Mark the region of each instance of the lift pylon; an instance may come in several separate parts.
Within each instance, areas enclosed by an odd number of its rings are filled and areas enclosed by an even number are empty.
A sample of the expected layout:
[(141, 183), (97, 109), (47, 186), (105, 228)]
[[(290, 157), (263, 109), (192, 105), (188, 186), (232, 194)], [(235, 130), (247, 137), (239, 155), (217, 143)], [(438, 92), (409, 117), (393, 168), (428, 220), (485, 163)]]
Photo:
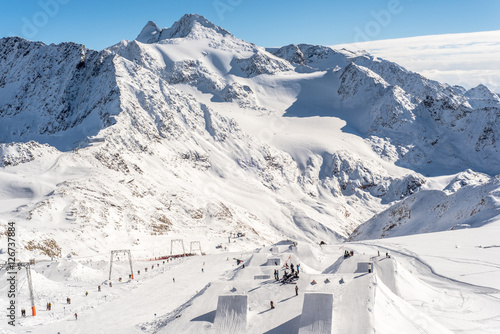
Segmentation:
[(173, 255), (173, 248), (174, 244), (180, 243), (182, 248), (182, 254), (185, 254), (185, 250), (184, 246), (183, 239), (172, 239), (171, 242), (171, 254), (169, 255)]
[(131, 275), (131, 279), (134, 279), (131, 254), (130, 250), (112, 250), (111, 253), (110, 263), (109, 280), (111, 280), (112, 269), (113, 265), (114, 255), (117, 254), (123, 253), (128, 255), (129, 262)]
[(192, 251), (198, 250), (200, 251), (200, 255), (204, 254), (202, 252), (200, 241), (191, 241), (190, 244), (190, 254), (194, 254), (194, 252)]

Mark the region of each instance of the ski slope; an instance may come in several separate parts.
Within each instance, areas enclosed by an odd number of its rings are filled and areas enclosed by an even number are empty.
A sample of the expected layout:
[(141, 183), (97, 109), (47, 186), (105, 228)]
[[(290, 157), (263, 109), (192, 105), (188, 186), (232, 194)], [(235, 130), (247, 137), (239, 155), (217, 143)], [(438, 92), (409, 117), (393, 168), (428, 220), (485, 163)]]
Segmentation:
[[(500, 331), (500, 247), (496, 243), (500, 221), (479, 228), (433, 233), (395, 238), (319, 246), (308, 244), (285, 242), (236, 253), (221, 252), (165, 261), (133, 261), (134, 270), (140, 270), (133, 280), (128, 280), (128, 262), (122, 259), (115, 264), (111, 288), (107, 279), (109, 264), (107, 259), (74, 258), (55, 261), (42, 261), (33, 266), (33, 278), (38, 316), (17, 317), (16, 331), (9, 328), (5, 314), (0, 319), (2, 333), (34, 332), (39, 333), (219, 333), (223, 332), (260, 333), (481, 333), (494, 333)], [(274, 280), (273, 271), (278, 268), (281, 277), (284, 271), (284, 263), (300, 264), (300, 275), (297, 284), (283, 284)], [(21, 278), (18, 303), (29, 311), (29, 298), (25, 281)], [(6, 303), (5, 273), (2, 273), (1, 303)], [(359, 262), (370, 262), (374, 264), (372, 273), (365, 272), (364, 266), (358, 267)], [(317, 313), (307, 305), (319, 303), (318, 298), (322, 299)], [(353, 257), (343, 258), (344, 250), (355, 252)], [(44, 305), (52, 301), (52, 311), (46, 311)], [(71, 305), (66, 304), (66, 297), (72, 298)], [(275, 309), (270, 309), (270, 301), (274, 301)], [(282, 264), (273, 265), (278, 258)], [(235, 259), (243, 260), (238, 266)], [(99, 284), (103, 291), (96, 291)], [(73, 319), (76, 311), (79, 319)], [(294, 295), (298, 285), (298, 296)]]

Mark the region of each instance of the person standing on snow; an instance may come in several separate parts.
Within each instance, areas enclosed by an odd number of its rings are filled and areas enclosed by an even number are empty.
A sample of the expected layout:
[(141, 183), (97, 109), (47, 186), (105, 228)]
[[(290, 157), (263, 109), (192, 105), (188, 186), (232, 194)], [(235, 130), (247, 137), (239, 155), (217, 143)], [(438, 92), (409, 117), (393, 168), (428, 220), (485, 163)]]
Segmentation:
[(298, 287), (296, 284), (295, 288), (296, 296), (298, 296)]
[(74, 315), (75, 319), (76, 321), (78, 317), (77, 313), (76, 312)]

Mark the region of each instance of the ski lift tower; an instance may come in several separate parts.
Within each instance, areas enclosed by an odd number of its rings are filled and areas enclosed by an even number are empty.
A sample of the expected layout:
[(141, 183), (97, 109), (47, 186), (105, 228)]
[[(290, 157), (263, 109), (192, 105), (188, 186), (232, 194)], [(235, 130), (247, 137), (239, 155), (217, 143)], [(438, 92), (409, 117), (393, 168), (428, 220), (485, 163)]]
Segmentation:
[[(200, 241), (191, 241), (190, 244), (190, 254), (194, 254), (193, 252), (194, 250), (198, 250), (200, 251), (200, 255), (203, 255), (201, 247)], [(196, 247), (197, 245), (197, 249)]]
[[(32, 280), (30, 264), (29, 262), (17, 262), (17, 268), (19, 272), (23, 266), (26, 270), (26, 273), (28, 284), (30, 296), (32, 315), (32, 316), (36, 316), (36, 310), (34, 300), (34, 296)], [(9, 267), (8, 265), (5, 268), (8, 270), (6, 271), (13, 270), (12, 266)]]
[(173, 248), (174, 244), (179, 243), (181, 244), (182, 248), (182, 254), (185, 254), (185, 250), (184, 246), (183, 239), (172, 239), (171, 242), (171, 254), (169, 255), (173, 255)]
[(134, 279), (133, 271), (131, 254), (130, 250), (112, 250), (111, 253), (110, 263), (109, 280), (111, 280), (112, 269), (113, 265), (114, 255), (117, 254), (123, 253), (128, 255), (129, 262), (131, 275), (131, 279)]

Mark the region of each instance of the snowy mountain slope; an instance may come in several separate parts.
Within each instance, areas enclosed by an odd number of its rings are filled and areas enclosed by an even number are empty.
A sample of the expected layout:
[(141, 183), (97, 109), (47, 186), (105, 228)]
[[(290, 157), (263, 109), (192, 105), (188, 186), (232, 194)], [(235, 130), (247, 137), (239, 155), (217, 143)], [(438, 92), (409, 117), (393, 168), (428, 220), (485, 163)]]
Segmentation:
[(499, 190), (500, 185), (497, 177), (493, 178), (470, 171), (458, 174), (443, 190), (423, 190), (413, 195), (408, 197), (359, 226), (350, 236), (350, 240), (362, 240), (401, 236), (457, 229), (473, 228), (482, 226), (490, 222), (498, 216)]
[[(321, 85), (330, 85), (332, 93), (328, 98), (329, 103), (325, 105), (323, 99), (317, 102), (315, 97), (305, 96), (305, 101), (299, 101), (287, 111), (290, 116), (308, 117), (315, 115), (339, 117), (347, 121), (348, 129), (378, 142), (382, 139), (385, 147), (390, 146), (398, 155), (390, 157), (399, 165), (433, 175), (444, 172), (453, 173), (461, 171), (464, 164), (476, 170), (494, 174), (499, 173), (495, 166), (487, 161), (497, 161), (499, 155), (495, 135), (498, 124), (498, 110), (499, 106), (493, 93), (476, 94), (474, 98), (463, 90), (430, 80), (388, 61), (367, 55), (343, 50), (337, 51), (328, 48), (305, 45), (298, 45), (269, 50), (298, 65), (298, 69), (303, 70), (304, 66), (310, 71), (317, 70), (326, 70), (327, 74), (321, 78)], [(303, 108), (307, 104), (319, 106), (316, 108)], [(374, 150), (380, 151), (384, 148), (374, 144)], [(475, 117), (477, 113), (483, 114), (480, 120)]]
[(58, 45), (47, 45), (31, 42), (18, 38), (5, 38), (0, 40), (0, 66), (3, 70), (0, 75), (0, 96), (1, 100), (0, 113), (2, 120), (0, 124), (1, 143), (35, 141), (49, 144), (61, 150), (71, 150), (87, 137), (96, 135), (100, 129), (114, 123), (113, 117), (119, 113), (119, 96), (116, 86), (112, 57), (87, 49), (83, 46), (72, 43), (66, 43)]
[(384, 40), (378, 40), (348, 44), (333, 45), (333, 49), (364, 50), (375, 56), (391, 60), (406, 68), (419, 73), (428, 78), (442, 82), (446, 82), (450, 84), (463, 86), (469, 89), (480, 84), (486, 85), (496, 92), (500, 92), (500, 86), (498, 81), (500, 64), (498, 57), (500, 50), (500, 30), (478, 32), (420, 36), (415, 37)]
[[(1, 214), (4, 220), (18, 220), (28, 240), (57, 240), (62, 254), (90, 252), (121, 239), (138, 246), (173, 235), (209, 238), (214, 244), (227, 232), (245, 231), (256, 244), (284, 236), (316, 242), (320, 240), (334, 241), (346, 238), (358, 225), (425, 187), (429, 181), (418, 172), (440, 175), (469, 168), (496, 173), (498, 156), (495, 137), (499, 104), (486, 88), (479, 87), (468, 92), (432, 81), (392, 63), (363, 54), (317, 46), (299, 45), (267, 50), (239, 39), (198, 15), (186, 15), (170, 28), (161, 29), (150, 21), (134, 41), (123, 41), (99, 53), (76, 44), (46, 45), (15, 38), (2, 39), (0, 65), (4, 69), (0, 82), (1, 147), (5, 184), (10, 189), (27, 189), (14, 201), (6, 191), (2, 198), (10, 206)], [(34, 175), (45, 174), (45, 193), (33, 190)], [(43, 234), (32, 226), (51, 221), (52, 230)], [(30, 182), (11, 181), (18, 172), (29, 176)], [(75, 245), (69, 241), (73, 233), (79, 233), (83, 244)], [(485, 117), (475, 117), (480, 110)]]

